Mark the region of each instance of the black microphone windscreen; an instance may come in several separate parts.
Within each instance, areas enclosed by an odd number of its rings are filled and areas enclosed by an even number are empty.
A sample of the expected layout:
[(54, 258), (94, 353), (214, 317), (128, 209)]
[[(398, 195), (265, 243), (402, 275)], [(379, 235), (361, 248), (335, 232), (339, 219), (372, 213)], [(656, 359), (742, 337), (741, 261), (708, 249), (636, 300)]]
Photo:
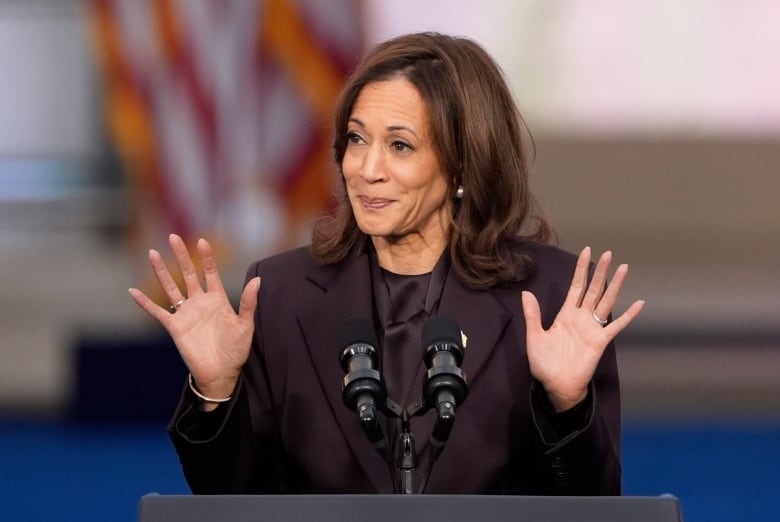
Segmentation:
[(462, 340), (461, 331), (457, 322), (450, 318), (442, 316), (433, 316), (425, 322), (422, 332), (422, 338), (423, 346), (428, 346), (434, 343), (440, 342), (453, 343), (462, 349)]
[(378, 345), (377, 337), (372, 324), (367, 318), (353, 318), (344, 322), (340, 331), (339, 346), (344, 347), (359, 343), (367, 344), (373, 347)]

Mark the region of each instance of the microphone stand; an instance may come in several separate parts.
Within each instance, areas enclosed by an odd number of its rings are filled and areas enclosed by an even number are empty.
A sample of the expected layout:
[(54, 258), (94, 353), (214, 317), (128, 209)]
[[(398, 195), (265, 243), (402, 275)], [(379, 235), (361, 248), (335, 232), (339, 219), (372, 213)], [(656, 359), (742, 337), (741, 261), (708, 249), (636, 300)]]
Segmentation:
[(409, 420), (405, 414), (402, 418), (402, 432), (399, 437), (400, 439), (400, 453), (397, 464), (401, 472), (401, 488), (400, 490), (402, 494), (413, 494), (414, 490), (413, 486), (414, 474), (418, 461), (415, 446), (415, 442), (414, 437), (409, 428)]
[(401, 473), (400, 482), (400, 492), (403, 494), (414, 494), (414, 472), (418, 464), (418, 458), (415, 446), (415, 440), (410, 428), (410, 419), (426, 412), (427, 408), (422, 399), (404, 409), (392, 399), (388, 398), (386, 407), (388, 412), (401, 420), (401, 430), (397, 452), (396, 464)]

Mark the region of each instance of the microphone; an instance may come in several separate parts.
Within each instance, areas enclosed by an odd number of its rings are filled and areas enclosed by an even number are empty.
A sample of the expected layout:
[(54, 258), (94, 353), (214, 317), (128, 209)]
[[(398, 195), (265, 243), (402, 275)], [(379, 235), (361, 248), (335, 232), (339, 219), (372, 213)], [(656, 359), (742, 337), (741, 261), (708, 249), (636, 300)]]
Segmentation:
[(423, 399), (427, 407), (435, 407), (437, 414), (437, 420), (430, 440), (434, 451), (434, 459), (443, 451), (444, 445), (448, 439), (455, 419), (455, 409), (467, 396), (467, 387), (466, 376), (459, 367), (463, 360), (464, 350), (461, 330), (455, 320), (441, 316), (432, 316), (423, 326), (422, 341), (425, 348), (424, 359), (428, 369), (423, 387)]
[(384, 408), (387, 400), (386, 386), (377, 369), (377, 354), (375, 346), (378, 342), (371, 322), (363, 318), (356, 318), (346, 321), (342, 326), (339, 346), (344, 346), (340, 358), (341, 365), (346, 374), (342, 382), (342, 397), (345, 405), (358, 413), (361, 426), (373, 446), (389, 463), (392, 459), (387, 441), (378, 422), (377, 410)]

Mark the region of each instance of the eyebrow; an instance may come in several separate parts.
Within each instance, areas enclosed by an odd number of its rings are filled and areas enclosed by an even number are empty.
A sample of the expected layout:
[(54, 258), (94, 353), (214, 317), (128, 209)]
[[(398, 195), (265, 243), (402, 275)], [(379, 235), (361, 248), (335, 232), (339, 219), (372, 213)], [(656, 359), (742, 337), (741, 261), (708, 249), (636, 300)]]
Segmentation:
[[(400, 125), (392, 125), (387, 127), (387, 130), (392, 132), (393, 131), (404, 130), (411, 133), (416, 137), (419, 137), (417, 133), (412, 129), (406, 126)], [(364, 128), (366, 127), (365, 123), (358, 118), (350, 117), (347, 121), (352, 122)]]

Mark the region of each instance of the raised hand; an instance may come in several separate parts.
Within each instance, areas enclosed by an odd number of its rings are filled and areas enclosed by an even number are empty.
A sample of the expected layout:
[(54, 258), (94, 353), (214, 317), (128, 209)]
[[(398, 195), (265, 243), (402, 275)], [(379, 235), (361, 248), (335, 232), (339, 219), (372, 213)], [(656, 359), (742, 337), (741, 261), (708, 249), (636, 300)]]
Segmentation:
[(542, 328), (539, 302), (531, 292), (523, 292), (522, 301), (527, 333), (527, 351), (531, 373), (544, 387), (556, 411), (563, 411), (576, 405), (586, 397), (588, 385), (607, 346), (640, 312), (645, 303), (641, 300), (635, 301), (624, 313), (607, 323), (605, 320), (612, 312), (628, 272), (628, 265), (622, 264), (617, 267), (611, 281), (607, 287), (607, 276), (612, 257), (611, 251), (603, 253), (596, 265), (592, 280), (588, 283), (588, 272), (591, 256), (591, 249), (587, 247), (580, 253), (567, 297), (548, 331)]
[(169, 242), (182, 275), (185, 288), (180, 290), (157, 250), (149, 250), (149, 260), (156, 276), (171, 304), (171, 308), (164, 308), (156, 304), (140, 290), (133, 288), (129, 289), (129, 293), (138, 306), (162, 325), (172, 337), (200, 392), (208, 397), (223, 398), (232, 394), (239, 376), (241, 367), (248, 358), (254, 326), (253, 320), (261, 278), (254, 278), (247, 283), (241, 295), (238, 315), (233, 309), (222, 283), (211, 246), (205, 239), (199, 239), (196, 248), (201, 264), (206, 289), (202, 286), (200, 276), (183, 240), (178, 235), (170, 234)]

